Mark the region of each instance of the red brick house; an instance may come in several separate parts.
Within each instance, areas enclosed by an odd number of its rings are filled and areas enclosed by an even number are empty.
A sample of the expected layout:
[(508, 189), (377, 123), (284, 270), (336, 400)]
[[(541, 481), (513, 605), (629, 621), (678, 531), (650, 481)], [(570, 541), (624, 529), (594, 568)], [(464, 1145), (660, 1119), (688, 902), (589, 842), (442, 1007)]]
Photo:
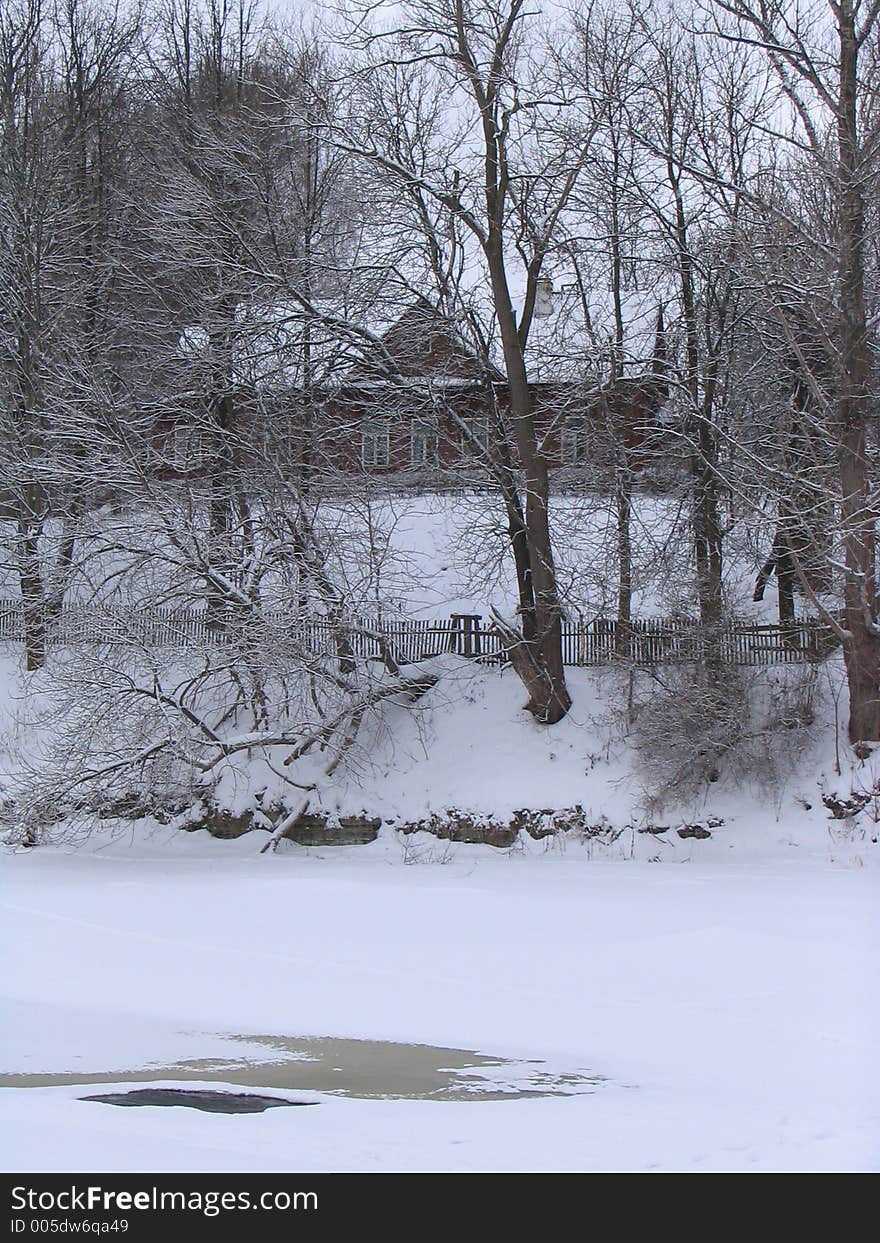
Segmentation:
[[(488, 459), (497, 461), (507, 402), (505, 377), (472, 354), (451, 322), (422, 299), (409, 308), (379, 339), (379, 346), (368, 359), (350, 366), (333, 384), (300, 385), (263, 392), (244, 385), (234, 393), (236, 427), (244, 443), (260, 434), (278, 457), (315, 470), (419, 481), (465, 479), (482, 471)], [(573, 474), (595, 473), (617, 446), (626, 448), (629, 464), (637, 471), (655, 452), (660, 426), (657, 416), (669, 393), (658, 349), (653, 363), (647, 374), (628, 376), (604, 387), (578, 380), (537, 380), (531, 385), (536, 417), (549, 467)], [(208, 456), (201, 430), (211, 424), (206, 410), (201, 419), (180, 421), (168, 441), (172, 474), (200, 473)]]
[[(394, 476), (406, 473), (452, 475), (478, 467), (485, 454), (495, 458), (507, 403), (506, 384), (502, 374), (481, 362), (467, 348), (453, 326), (426, 302), (412, 306), (382, 337), (383, 359), (351, 369), (337, 389), (315, 396), (312, 429), (315, 460), (342, 471)], [(668, 383), (658, 365), (644, 375), (628, 377), (602, 387), (574, 380), (534, 381), (531, 386), (537, 420), (549, 466), (574, 471), (592, 466), (614, 438), (627, 450), (630, 464), (639, 469), (660, 429), (657, 414), (668, 398)]]

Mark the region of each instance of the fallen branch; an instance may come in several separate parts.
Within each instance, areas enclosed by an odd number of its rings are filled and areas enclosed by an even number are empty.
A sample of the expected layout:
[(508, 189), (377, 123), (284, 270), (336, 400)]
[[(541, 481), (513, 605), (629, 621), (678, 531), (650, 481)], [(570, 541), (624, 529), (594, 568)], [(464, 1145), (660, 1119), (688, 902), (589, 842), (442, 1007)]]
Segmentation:
[(384, 700), (402, 694), (415, 701), (435, 685), (438, 679), (435, 675), (424, 674), (420, 677), (401, 679), (393, 683), (381, 686), (364, 696), (359, 703), (349, 705), (337, 714), (311, 735), (301, 741), (282, 763), (286, 768), (319, 743), (326, 743), (343, 723), (356, 713), (362, 717), (367, 710)]
[[(323, 777), (329, 779), (334, 773), (345, 755), (355, 743), (360, 726), (367, 711), (378, 703), (399, 694), (405, 694), (413, 701), (420, 698), (435, 685), (438, 679), (435, 675), (425, 674), (420, 677), (399, 680), (393, 684), (377, 688), (355, 705), (349, 707), (320, 729), (301, 742), (284, 761), (284, 766), (288, 765), (319, 743), (326, 743), (343, 723), (348, 720), (346, 731), (335, 753), (323, 770)], [(275, 827), (269, 839), (260, 850), (261, 854), (276, 848), (279, 842), (288, 836), (311, 805), (314, 793), (310, 793), (296, 808), (283, 817)], [(310, 788), (314, 792), (319, 787), (315, 784)]]
[(302, 815), (304, 815), (311, 803), (311, 796), (309, 796), (295, 809), (283, 816), (274, 829), (269, 839), (260, 850), (261, 854), (276, 848), (278, 844), (296, 824)]

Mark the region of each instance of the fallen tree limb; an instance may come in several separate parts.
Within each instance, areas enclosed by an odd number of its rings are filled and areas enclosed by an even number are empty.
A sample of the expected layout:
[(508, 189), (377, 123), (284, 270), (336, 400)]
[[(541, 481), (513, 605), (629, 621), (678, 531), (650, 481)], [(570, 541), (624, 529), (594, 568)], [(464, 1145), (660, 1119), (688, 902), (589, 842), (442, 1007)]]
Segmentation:
[[(300, 743), (284, 761), (285, 767), (320, 743), (326, 743), (341, 726), (347, 722), (345, 733), (333, 756), (323, 770), (323, 778), (330, 779), (345, 755), (355, 743), (360, 726), (367, 711), (380, 702), (400, 694), (406, 694), (412, 702), (420, 698), (439, 681), (435, 675), (425, 674), (420, 677), (401, 679), (391, 684), (376, 688), (357, 703), (349, 706), (321, 728)], [(311, 804), (313, 797), (311, 792), (297, 807), (282, 817), (273, 830), (269, 839), (260, 849), (261, 854), (273, 849), (294, 829)], [(311, 790), (319, 789), (316, 783)]]

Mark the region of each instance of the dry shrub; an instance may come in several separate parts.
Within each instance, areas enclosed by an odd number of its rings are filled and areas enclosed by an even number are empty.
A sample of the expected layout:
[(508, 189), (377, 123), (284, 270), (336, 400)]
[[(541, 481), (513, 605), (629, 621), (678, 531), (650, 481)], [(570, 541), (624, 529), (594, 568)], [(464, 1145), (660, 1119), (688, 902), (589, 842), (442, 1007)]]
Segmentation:
[(637, 770), (644, 786), (646, 811), (650, 813), (703, 797), (715, 782), (754, 787), (765, 797), (779, 799), (787, 778), (813, 741), (817, 672), (814, 666), (800, 666), (769, 670), (726, 667), (719, 677), (710, 678), (706, 670), (688, 665), (653, 672), (637, 697), (631, 738), (636, 754)]

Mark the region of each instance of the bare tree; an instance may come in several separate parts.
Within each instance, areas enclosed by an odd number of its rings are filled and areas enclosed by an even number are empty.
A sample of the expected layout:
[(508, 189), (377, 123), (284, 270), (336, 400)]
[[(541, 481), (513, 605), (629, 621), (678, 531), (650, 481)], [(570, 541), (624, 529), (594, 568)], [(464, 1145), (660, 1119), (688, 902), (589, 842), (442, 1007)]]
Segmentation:
[(711, 630), (720, 626), (723, 606), (722, 563), (722, 526), (718, 497), (718, 445), (713, 420), (717, 364), (711, 338), (703, 329), (711, 320), (701, 316), (701, 287), (706, 291), (705, 271), (699, 254), (700, 232), (706, 226), (707, 201), (692, 173), (700, 140), (701, 66), (695, 43), (673, 18), (658, 25), (646, 13), (639, 16), (650, 47), (643, 61), (643, 88), (647, 93), (647, 107), (642, 110), (639, 137), (650, 163), (642, 170), (641, 185), (645, 207), (652, 215), (673, 269), (682, 330), (679, 393), (684, 410), (683, 430), (689, 447), (692, 488), (692, 519), (697, 589), (701, 622)]
[[(637, 105), (640, 50), (643, 40), (635, 15), (590, 5), (575, 17), (579, 57), (571, 67), (584, 97), (585, 126), (596, 131), (589, 155), (588, 210), (596, 234), (592, 246), (582, 239), (572, 257), (587, 335), (593, 348), (592, 369), (607, 355), (608, 373), (599, 391), (598, 407), (613, 466), (613, 489), (616, 518), (617, 588), (616, 647), (621, 657), (628, 653), (633, 591), (632, 521), (634, 471), (630, 452), (632, 401), (616, 399), (630, 360), (625, 345), (627, 327), (626, 288), (633, 280), (638, 260), (638, 190), (636, 165), (638, 157), (632, 114)], [(597, 267), (611, 295), (612, 326), (605, 350), (597, 339), (590, 314), (584, 266)], [(662, 329), (662, 302), (658, 312), (658, 329)]]
[(9, 545), (24, 604), (26, 665), (32, 671), (45, 662), (46, 625), (63, 600), (73, 561), (77, 524), (101, 492), (100, 428), (107, 387), (120, 344), (113, 273), (118, 270), (121, 183), (127, 160), (127, 137), (122, 96), (129, 77), (136, 24), (89, 0), (67, 0), (47, 14), (38, 0), (23, 0), (0, 15), (0, 55), (2, 59), (2, 166), (0, 172), (0, 239), (2, 340), (0, 413), (4, 434), (2, 485), (5, 515), (15, 531)]
[[(880, 636), (875, 575), (876, 513), (866, 439), (876, 399), (870, 388), (872, 337), (867, 311), (868, 246), (865, 229), (866, 193), (876, 167), (878, 139), (876, 106), (877, 66), (873, 52), (880, 16), (877, 5), (844, 0), (796, 6), (781, 0), (715, 0), (716, 38), (738, 41), (759, 50), (774, 71), (780, 94), (776, 136), (798, 157), (809, 161), (824, 189), (831, 213), (824, 240), (801, 231), (806, 248), (828, 260), (833, 283), (821, 318), (811, 324), (813, 338), (823, 344), (818, 368), (815, 351), (804, 352), (802, 336), (790, 313), (792, 299), (784, 295), (776, 300), (778, 318), (816, 401), (826, 401), (837, 461), (844, 588), (844, 616), (842, 624), (825, 609), (823, 614), (842, 640), (850, 693), (849, 733), (853, 743), (880, 740)], [(800, 232), (804, 219), (788, 220)]]
[[(493, 445), (500, 474), (522, 473), (522, 496), (508, 485), (505, 492), (510, 542), (517, 573), (520, 627), (501, 617), (495, 619), (507, 642), (510, 658), (529, 692), (529, 710), (543, 723), (557, 722), (571, 706), (562, 663), (561, 612), (550, 531), (548, 469), (528, 374), (528, 342), (544, 262), (559, 243), (574, 188), (582, 174), (592, 135), (568, 124), (572, 100), (549, 55), (541, 55), (539, 33), (522, 0), (421, 0), (407, 6), (394, 35), (366, 38), (366, 63), (358, 76), (365, 97), (375, 101), (404, 94), (403, 106), (366, 108), (360, 129), (335, 130), (336, 142), (397, 186), (430, 244), (431, 266), (441, 300), (474, 308), (473, 283), (484, 279), (504, 382), (504, 407), (494, 420), (509, 432), (509, 449), (502, 436)], [(477, 331), (473, 337), (489, 347), (488, 333)], [(497, 360), (487, 352), (487, 374)], [(521, 311), (513, 309), (521, 291)]]

